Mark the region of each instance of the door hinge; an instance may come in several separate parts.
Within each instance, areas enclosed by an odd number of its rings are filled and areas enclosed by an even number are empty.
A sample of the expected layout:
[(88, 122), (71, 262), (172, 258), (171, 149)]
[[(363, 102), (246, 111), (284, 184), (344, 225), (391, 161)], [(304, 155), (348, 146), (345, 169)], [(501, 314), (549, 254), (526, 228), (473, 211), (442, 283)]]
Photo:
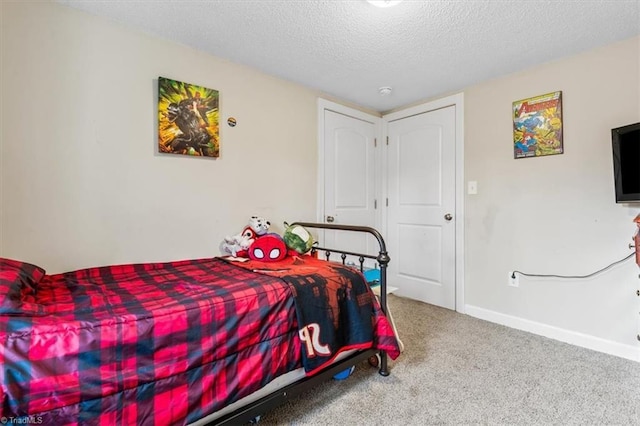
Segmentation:
[(389, 202), (387, 197), (386, 199), (386, 204), (387, 208), (389, 206)]
[(386, 140), (386, 144), (388, 147), (389, 143), (389, 138), (387, 135)]
[(374, 209), (377, 209), (377, 199), (374, 199)]
[(374, 138), (374, 147), (377, 147), (377, 138)]

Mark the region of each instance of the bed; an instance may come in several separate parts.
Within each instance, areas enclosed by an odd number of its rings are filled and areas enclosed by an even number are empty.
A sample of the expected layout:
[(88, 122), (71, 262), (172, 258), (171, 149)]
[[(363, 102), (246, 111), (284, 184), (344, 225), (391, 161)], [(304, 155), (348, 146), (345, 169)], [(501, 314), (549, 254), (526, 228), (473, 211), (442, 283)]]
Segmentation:
[[(106, 266), (50, 275), (36, 265), (5, 259), (0, 267), (0, 406), (2, 416), (23, 423), (54, 424), (142, 424), (146, 425), (235, 424), (248, 421), (323, 380), (367, 359), (379, 362), (379, 374), (388, 375), (387, 354), (395, 358), (399, 353), (396, 337), (384, 314), (386, 307), (386, 269), (389, 259), (382, 236), (373, 228), (299, 222), (304, 227), (370, 233), (379, 241), (380, 253), (373, 255), (317, 247), (314, 255), (289, 257), (281, 262), (234, 262), (220, 257), (169, 262)], [(381, 270), (379, 303), (361, 274), (365, 259), (375, 259)], [(358, 260), (360, 272), (345, 264), (346, 259), (353, 256)], [(341, 255), (337, 263), (330, 259), (334, 251)]]

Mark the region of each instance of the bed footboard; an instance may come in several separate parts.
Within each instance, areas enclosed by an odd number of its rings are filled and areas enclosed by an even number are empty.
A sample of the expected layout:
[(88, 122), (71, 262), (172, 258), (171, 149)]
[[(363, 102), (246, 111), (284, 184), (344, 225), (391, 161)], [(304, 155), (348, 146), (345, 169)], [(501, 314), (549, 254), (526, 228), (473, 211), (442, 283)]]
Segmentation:
[[(380, 270), (380, 304), (384, 313), (387, 314), (387, 269), (390, 258), (387, 252), (385, 242), (381, 234), (374, 228), (365, 226), (343, 225), (323, 223), (301, 222), (296, 222), (291, 225), (299, 225), (308, 228), (312, 228), (322, 230), (330, 230), (347, 231), (372, 234), (378, 242), (379, 247), (378, 254), (361, 253), (353, 252), (326, 247), (314, 246), (311, 251), (317, 253), (322, 252), (326, 260), (331, 260), (331, 255), (335, 253), (340, 254), (340, 259), (344, 265), (350, 256), (358, 259), (360, 271), (364, 273), (364, 265), (365, 259), (372, 259), (377, 262)], [(379, 351), (380, 363), (379, 374), (385, 376), (389, 375), (387, 354), (383, 351)]]
[[(387, 353), (376, 349), (367, 349), (355, 352), (315, 375), (307, 377), (275, 391), (255, 401), (218, 418), (210, 422), (197, 422), (198, 424), (217, 425), (232, 425), (242, 423), (259, 416), (301, 393), (331, 378), (348, 368), (366, 360), (371, 362), (371, 358), (380, 355), (379, 374), (389, 376)], [(387, 315), (387, 267), (390, 260), (383, 237), (376, 229), (364, 226), (355, 226), (305, 222), (296, 222), (290, 225), (299, 225), (309, 229), (346, 231), (372, 234), (378, 242), (379, 250), (377, 254), (359, 253), (326, 247), (314, 246), (312, 251), (328, 260), (333, 260), (331, 256), (338, 253), (343, 264), (347, 264), (347, 259), (357, 259), (361, 273), (365, 268), (365, 259), (371, 259), (376, 261), (380, 270), (380, 303), (382, 311)]]

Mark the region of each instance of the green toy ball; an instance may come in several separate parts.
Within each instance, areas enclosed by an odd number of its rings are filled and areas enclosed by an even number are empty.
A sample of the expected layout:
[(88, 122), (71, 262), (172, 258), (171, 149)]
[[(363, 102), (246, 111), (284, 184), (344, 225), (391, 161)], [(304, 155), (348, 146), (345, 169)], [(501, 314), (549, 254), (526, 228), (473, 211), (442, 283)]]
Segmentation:
[(287, 247), (301, 254), (306, 253), (311, 250), (314, 243), (313, 236), (303, 227), (299, 225), (290, 225), (286, 222), (284, 222), (285, 231), (283, 237), (284, 240)]

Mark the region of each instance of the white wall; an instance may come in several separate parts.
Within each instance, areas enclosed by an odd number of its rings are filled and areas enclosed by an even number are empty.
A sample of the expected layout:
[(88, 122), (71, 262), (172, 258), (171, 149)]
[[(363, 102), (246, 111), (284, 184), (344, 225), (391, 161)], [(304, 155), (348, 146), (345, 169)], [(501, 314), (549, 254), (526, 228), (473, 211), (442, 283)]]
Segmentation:
[[(38, 2), (2, 3), (2, 128), (0, 148), (0, 255), (40, 264), (51, 273), (94, 265), (128, 262), (156, 261), (217, 255), (221, 237), (239, 232), (252, 214), (265, 216), (281, 230), (283, 220), (314, 220), (316, 199), (316, 92), (203, 53), (181, 45), (158, 39), (56, 4)], [(218, 160), (157, 154), (157, 81), (158, 75), (220, 90), (222, 155)], [(234, 129), (227, 126), (225, 120), (232, 115), (239, 123)]]
[[(634, 291), (639, 288), (638, 268), (632, 260), (594, 278), (583, 280), (520, 278), (519, 288), (507, 287), (508, 271), (513, 269), (540, 274), (584, 275), (606, 265), (632, 252), (627, 248), (635, 229), (633, 219), (640, 211), (640, 206), (615, 204), (610, 128), (640, 121), (640, 38), (626, 41), (465, 89), (465, 180), (478, 180), (478, 195), (467, 195), (465, 199), (466, 229), (466, 302), (474, 314), (480, 313), (494, 320), (504, 315), (529, 322), (574, 333), (577, 339), (583, 334), (595, 340), (603, 339), (622, 352), (638, 347), (637, 339), (640, 302)], [(513, 101), (561, 89), (563, 97), (564, 154), (530, 159), (513, 160), (511, 109)]]

